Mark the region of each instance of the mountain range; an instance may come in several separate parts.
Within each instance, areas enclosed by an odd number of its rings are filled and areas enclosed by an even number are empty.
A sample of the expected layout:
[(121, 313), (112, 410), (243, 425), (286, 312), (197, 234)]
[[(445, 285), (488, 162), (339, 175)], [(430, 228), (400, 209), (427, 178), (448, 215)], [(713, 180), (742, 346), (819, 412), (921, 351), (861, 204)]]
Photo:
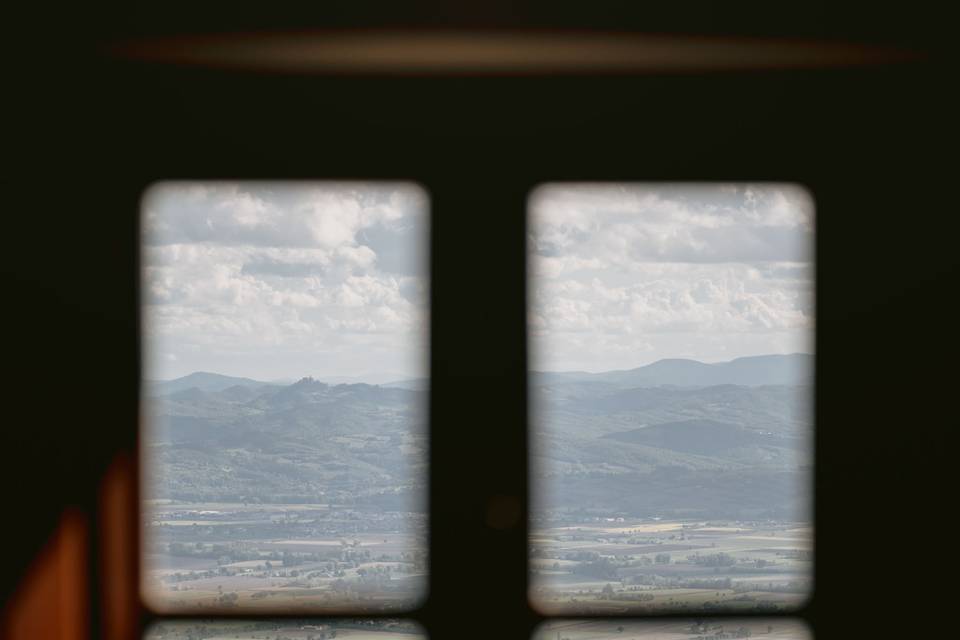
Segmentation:
[(771, 385), (790, 385), (809, 384), (812, 379), (814, 360), (813, 355), (796, 353), (742, 357), (727, 362), (705, 363), (689, 359), (662, 359), (648, 365), (628, 370), (618, 370), (594, 373), (578, 371), (564, 372), (533, 372), (535, 383), (548, 384), (567, 382), (604, 382), (626, 388), (669, 385), (678, 386), (709, 386), (727, 384), (750, 386)]
[[(624, 388), (658, 386), (711, 386), (725, 384), (750, 386), (807, 384), (812, 380), (813, 356), (808, 354), (777, 354), (737, 358), (728, 362), (705, 363), (689, 359), (663, 359), (638, 368), (594, 373), (580, 371), (558, 372), (532, 372), (531, 377), (534, 384), (550, 384), (576, 382), (602, 382)], [(177, 379), (145, 381), (147, 395), (165, 395), (192, 388), (214, 393), (235, 386), (256, 388), (266, 386), (287, 386), (294, 381), (260, 381), (244, 377), (236, 377), (206, 372), (195, 372)], [(323, 382), (329, 384), (373, 384), (386, 387), (422, 390), (429, 388), (429, 380), (425, 378), (406, 378), (393, 374), (374, 374), (369, 376), (339, 376), (323, 378)]]
[[(807, 514), (813, 419), (812, 390), (813, 356), (795, 354), (741, 358), (725, 363), (707, 364), (691, 360), (663, 360), (629, 371), (533, 373), (530, 386), (532, 475), (535, 514), (772, 518), (803, 520)], [(145, 406), (148, 424), (144, 439), (151, 471), (148, 493), (151, 497), (192, 501), (335, 502), (363, 507), (405, 509), (426, 492), (427, 380), (414, 379), (385, 384), (329, 384), (307, 377), (289, 385), (199, 372), (175, 380), (145, 383)]]
[(533, 374), (530, 389), (534, 514), (539, 517), (643, 516), (805, 520), (810, 516), (809, 488), (813, 427), (813, 358), (808, 354), (744, 357), (725, 363), (707, 364), (691, 360), (663, 360), (632, 370), (597, 373), (575, 372)]

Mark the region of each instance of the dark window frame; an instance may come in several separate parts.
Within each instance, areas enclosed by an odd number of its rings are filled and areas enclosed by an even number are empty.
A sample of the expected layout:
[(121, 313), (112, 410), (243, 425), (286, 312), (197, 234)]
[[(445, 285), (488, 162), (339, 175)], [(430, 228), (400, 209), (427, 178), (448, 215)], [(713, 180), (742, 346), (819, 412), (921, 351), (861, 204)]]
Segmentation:
[[(508, 610), (529, 638), (540, 623), (564, 617), (539, 613), (528, 601), (528, 551), (529, 457), (527, 334), (528, 195), (543, 183), (530, 183), (515, 191), (503, 190), (503, 206), (510, 192), (517, 197), (509, 203), (513, 215), (504, 215), (486, 229), (474, 230), (473, 245), (452, 253), (444, 247), (456, 245), (462, 226), (445, 224), (443, 210), (456, 210), (459, 216), (483, 220), (484, 200), (471, 199), (466, 191), (447, 192), (442, 185), (414, 176), (404, 176), (421, 185), (430, 196), (430, 261), (431, 321), (429, 414), (429, 587), (422, 605), (404, 613), (344, 614), (281, 612), (265, 614), (242, 609), (236, 611), (156, 613), (142, 604), (144, 630), (152, 623), (168, 620), (229, 619), (272, 619), (403, 618), (418, 622), (431, 638), (441, 635), (434, 631), (452, 592), (464, 563), (458, 559), (465, 547), (457, 541), (466, 536), (506, 564), (507, 559), (524, 574), (521, 581), (513, 570), (513, 579), (498, 590), (495, 608)], [(480, 291), (489, 299), (499, 298), (498, 306), (481, 314), (488, 335), (465, 341), (457, 328), (479, 324), (468, 317), (479, 311), (471, 299)], [(794, 612), (760, 613), (719, 612), (703, 618), (792, 617), (807, 620), (809, 603)], [(661, 618), (692, 619), (690, 613), (666, 612), (643, 616), (632, 614), (576, 617), (638, 619)], [(507, 503), (520, 509), (516, 521), (506, 526), (491, 512)], [(442, 425), (460, 424), (483, 433), (482, 437), (467, 437)], [(496, 402), (484, 401), (484, 387), (492, 381), (500, 392)], [(487, 245), (498, 246), (499, 264), (489, 265)], [(482, 471), (492, 461), (496, 476)], [(468, 281), (440, 275), (458, 273)], [(467, 536), (450, 531), (472, 530)], [(522, 274), (510, 274), (521, 264)], [(451, 489), (450, 477), (460, 480)], [(460, 408), (472, 406), (468, 416)]]

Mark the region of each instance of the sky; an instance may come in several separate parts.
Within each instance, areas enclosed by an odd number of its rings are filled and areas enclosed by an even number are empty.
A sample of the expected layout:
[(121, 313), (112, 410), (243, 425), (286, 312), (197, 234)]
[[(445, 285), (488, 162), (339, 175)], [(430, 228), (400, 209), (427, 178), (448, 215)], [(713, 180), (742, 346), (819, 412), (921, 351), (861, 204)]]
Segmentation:
[(530, 355), (533, 369), (547, 371), (601, 371), (635, 368), (665, 358), (690, 358), (706, 362), (725, 361), (744, 356), (783, 353), (813, 353), (813, 200), (802, 187), (786, 184), (557, 184), (542, 186), (531, 195), (528, 245), (530, 253)]
[(142, 289), (146, 379), (173, 379), (199, 370), (271, 381), (312, 376), (321, 380), (357, 377), (371, 383), (425, 376), (427, 363), (428, 301), (427, 257), (428, 199), (422, 189), (409, 183), (162, 183), (153, 186), (144, 196), (142, 206)]

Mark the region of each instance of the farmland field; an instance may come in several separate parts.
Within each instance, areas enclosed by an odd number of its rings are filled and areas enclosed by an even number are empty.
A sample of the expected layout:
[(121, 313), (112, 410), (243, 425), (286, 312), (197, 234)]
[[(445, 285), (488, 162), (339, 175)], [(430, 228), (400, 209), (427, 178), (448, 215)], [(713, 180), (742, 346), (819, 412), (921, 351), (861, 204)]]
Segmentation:
[[(170, 503), (155, 508), (144, 524), (147, 553), (144, 559), (146, 596), (159, 607), (217, 608), (247, 607), (257, 609), (283, 608), (390, 610), (412, 606), (425, 587), (425, 558), (419, 538), (426, 525), (420, 514), (389, 513), (364, 513), (329, 505), (269, 505)], [(202, 511), (204, 519), (199, 523), (195, 516)]]
[(812, 529), (807, 525), (782, 522), (670, 521), (631, 521), (621, 518), (614, 527), (605, 522), (534, 529), (531, 535), (531, 601), (544, 613), (620, 613), (663, 609), (704, 612), (720, 609), (738, 611), (771, 611), (795, 608), (802, 604), (811, 588)]

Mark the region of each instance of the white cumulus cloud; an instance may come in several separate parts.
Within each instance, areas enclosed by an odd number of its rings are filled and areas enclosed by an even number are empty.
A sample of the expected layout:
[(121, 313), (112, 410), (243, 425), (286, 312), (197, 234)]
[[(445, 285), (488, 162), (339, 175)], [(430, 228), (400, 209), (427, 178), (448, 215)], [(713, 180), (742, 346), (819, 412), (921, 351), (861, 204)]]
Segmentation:
[(347, 376), (381, 372), (422, 375), (426, 349), (426, 299), (425, 246), (427, 218), (427, 199), (419, 188), (405, 184), (343, 183), (161, 183), (150, 190), (143, 202), (143, 294), (148, 378), (167, 378), (203, 370), (268, 379), (314, 376)]
[(811, 345), (813, 284), (812, 256), (813, 203), (806, 191), (793, 185), (571, 184), (540, 187), (531, 198), (531, 308), (529, 312), (534, 368), (555, 370), (632, 368), (663, 357), (684, 357), (714, 361), (755, 354), (809, 351)]

